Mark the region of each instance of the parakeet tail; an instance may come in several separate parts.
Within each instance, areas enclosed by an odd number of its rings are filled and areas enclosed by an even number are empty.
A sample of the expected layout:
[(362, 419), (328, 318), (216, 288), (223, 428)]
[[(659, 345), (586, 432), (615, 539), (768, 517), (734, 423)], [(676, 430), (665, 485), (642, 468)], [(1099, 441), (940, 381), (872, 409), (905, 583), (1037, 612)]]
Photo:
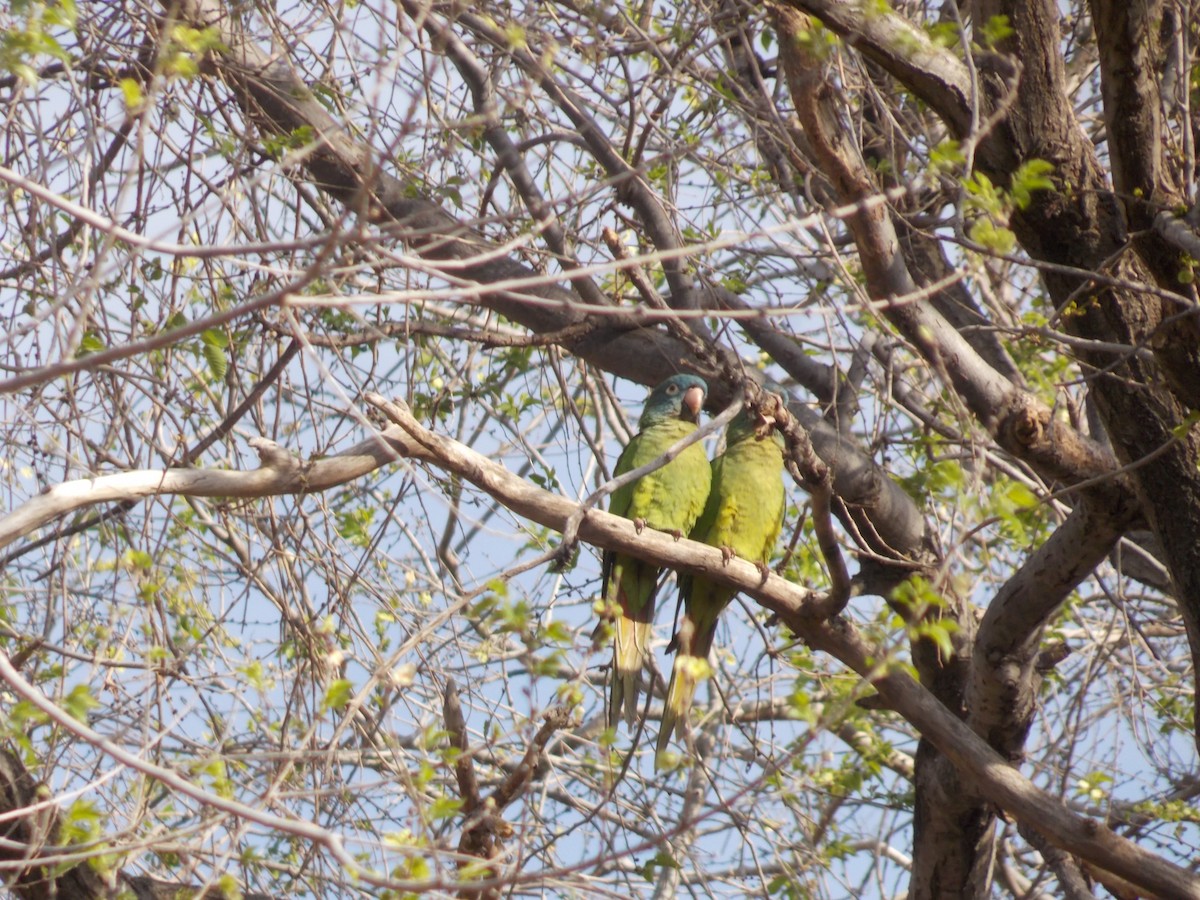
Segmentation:
[(666, 696), (656, 748), (659, 754), (665, 750), (674, 731), (682, 739), (689, 712), (698, 683), (712, 673), (708, 661), (708, 655), (716, 627), (703, 628), (699, 635), (692, 621), (686, 614), (681, 620), (676, 639), (678, 647)]
[(650, 621), (638, 621), (623, 613), (617, 621), (614, 642), (614, 665), (608, 717), (610, 726), (615, 726), (624, 711), (624, 719), (628, 727), (632, 727), (636, 719), (638, 694), (638, 678), (648, 654), (652, 628)]
[(657, 744), (657, 752), (662, 753), (669, 744), (672, 732), (677, 732), (682, 737), (698, 680), (694, 672), (701, 665), (706, 665), (706, 661), (681, 653), (676, 656), (666, 697)]

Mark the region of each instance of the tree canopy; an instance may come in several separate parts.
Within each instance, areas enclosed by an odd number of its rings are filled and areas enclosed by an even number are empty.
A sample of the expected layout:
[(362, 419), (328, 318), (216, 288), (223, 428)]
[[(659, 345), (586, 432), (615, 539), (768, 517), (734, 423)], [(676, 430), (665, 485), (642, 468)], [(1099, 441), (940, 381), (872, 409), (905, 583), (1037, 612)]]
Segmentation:
[[(852, 0), (464, 4), (421, 0), (240, 4), (219, 0), (20, 0), (0, 14), (0, 420), (6, 452), (0, 460), (0, 877), (16, 897), (648, 896), (991, 898), (1200, 897), (1195, 665), (1200, 653), (1200, 200), (1197, 196), (1196, 8), (1162, 1), (899, 3)], [(700, 438), (715, 457), (723, 424), (747, 406), (786, 437), (788, 506), (771, 573), (710, 547), (605, 513), (615, 463), (650, 388), (678, 371), (702, 375), (709, 387)], [(655, 759), (676, 612), (674, 575), (661, 583), (651, 665), (633, 728), (605, 721), (611, 653), (599, 603), (601, 552), (616, 551), (736, 587), (685, 727)]]

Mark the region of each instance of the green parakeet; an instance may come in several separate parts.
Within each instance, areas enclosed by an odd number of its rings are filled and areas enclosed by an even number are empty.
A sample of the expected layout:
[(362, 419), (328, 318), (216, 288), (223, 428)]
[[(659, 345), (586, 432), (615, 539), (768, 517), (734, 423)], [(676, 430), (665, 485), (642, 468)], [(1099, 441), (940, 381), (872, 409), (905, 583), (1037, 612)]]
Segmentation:
[[(609, 723), (615, 725), (623, 709), (626, 722), (632, 726), (636, 712), (638, 675), (649, 653), (659, 567), (622, 554), (605, 552), (602, 565), (603, 592), (606, 608), (616, 611), (613, 675), (608, 711)], [(692, 444), (668, 464), (613, 492), (609, 511), (655, 529), (687, 535), (703, 509), (709, 490), (712, 469), (701, 443)], [(669, 447), (695, 431), (708, 386), (698, 376), (681, 374), (663, 381), (651, 392), (639, 421), (639, 431), (620, 454), (613, 473), (618, 476), (659, 459)]]
[[(759, 433), (754, 415), (744, 410), (728, 425), (725, 452), (712, 462), (712, 486), (704, 509), (691, 534), (691, 538), (722, 549), (727, 557), (735, 554), (765, 569), (780, 532), (785, 506), (783, 436), (770, 425), (770, 437)], [(736, 589), (700, 576), (685, 575), (679, 580), (684, 612), (674, 642), (677, 649), (657, 743), (659, 753), (667, 746), (673, 729), (682, 734), (697, 683), (709, 673), (708, 658), (720, 614), (737, 593)]]

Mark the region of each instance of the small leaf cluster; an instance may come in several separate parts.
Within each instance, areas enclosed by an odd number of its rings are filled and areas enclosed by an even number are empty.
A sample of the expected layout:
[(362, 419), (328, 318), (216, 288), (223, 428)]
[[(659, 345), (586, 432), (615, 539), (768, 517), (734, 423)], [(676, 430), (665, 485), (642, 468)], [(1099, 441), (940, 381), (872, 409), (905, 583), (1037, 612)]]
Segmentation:
[(1008, 226), (1013, 212), (1026, 210), (1032, 202), (1034, 192), (1056, 189), (1049, 176), (1054, 167), (1045, 160), (1033, 159), (1025, 162), (1011, 176), (1009, 189), (1005, 191), (996, 185), (983, 172), (975, 171), (962, 183), (965, 190), (964, 213), (975, 217), (967, 232), (970, 238), (985, 249), (1001, 255), (1011, 254), (1017, 247), (1016, 236)]

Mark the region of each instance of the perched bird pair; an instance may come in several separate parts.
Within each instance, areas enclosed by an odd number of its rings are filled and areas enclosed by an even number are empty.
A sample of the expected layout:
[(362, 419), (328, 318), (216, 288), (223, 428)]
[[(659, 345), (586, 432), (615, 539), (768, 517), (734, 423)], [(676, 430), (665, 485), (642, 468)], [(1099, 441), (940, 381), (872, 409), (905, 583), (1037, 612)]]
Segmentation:
[[(691, 445), (664, 466), (613, 492), (609, 510), (645, 526), (690, 537), (722, 549), (727, 558), (738, 555), (765, 568), (781, 529), (785, 503), (782, 479), (784, 441), (773, 427), (769, 436), (760, 433), (751, 415), (743, 409), (727, 428), (725, 452), (710, 464), (700, 443)], [(622, 715), (631, 726), (636, 713), (638, 675), (648, 657), (659, 569), (655, 565), (618, 553), (606, 552), (602, 560), (603, 594), (606, 604), (618, 610), (614, 649), (614, 670), (608, 712), (611, 725)], [(679, 584), (685, 613), (671, 645), (677, 650), (657, 745), (663, 751), (673, 729), (682, 733), (696, 686), (708, 672), (707, 657), (713, 643), (718, 617), (738, 591), (700, 576), (683, 575)], [(613, 473), (619, 476), (660, 458), (669, 447), (695, 431), (707, 390), (706, 382), (695, 375), (675, 375), (654, 388), (639, 420), (639, 429), (619, 457)]]

